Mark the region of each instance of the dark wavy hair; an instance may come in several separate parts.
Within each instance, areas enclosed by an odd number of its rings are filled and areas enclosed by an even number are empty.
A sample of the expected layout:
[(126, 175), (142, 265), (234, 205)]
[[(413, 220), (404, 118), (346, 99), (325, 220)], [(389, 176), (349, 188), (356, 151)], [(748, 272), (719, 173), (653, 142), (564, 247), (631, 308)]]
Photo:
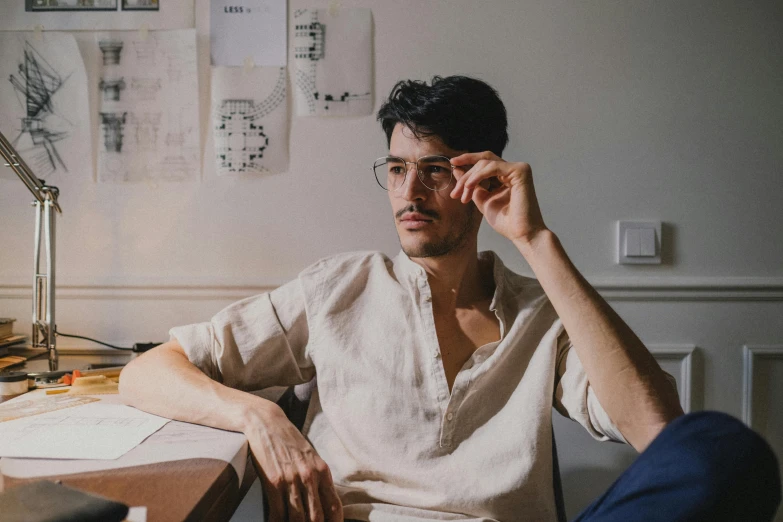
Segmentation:
[(377, 116), (387, 137), (387, 144), (390, 145), (392, 132), (398, 122), (409, 128), (419, 140), (433, 135), (439, 137), (444, 144), (453, 149), (474, 152), (490, 150), (500, 157), (508, 141), (506, 110), (496, 90), (483, 81), (465, 76), (434, 76), (429, 86), (425, 81), (405, 80), (398, 82), (393, 88), (388, 98), (380, 108)]

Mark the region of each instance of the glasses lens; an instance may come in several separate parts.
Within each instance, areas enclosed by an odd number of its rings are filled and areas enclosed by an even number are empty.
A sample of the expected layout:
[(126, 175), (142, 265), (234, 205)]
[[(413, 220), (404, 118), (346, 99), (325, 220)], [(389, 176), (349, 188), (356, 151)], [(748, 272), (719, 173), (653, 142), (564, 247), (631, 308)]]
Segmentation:
[(405, 162), (398, 158), (390, 157), (377, 159), (374, 165), (374, 170), (376, 179), (380, 186), (386, 190), (392, 191), (398, 189), (404, 182), (406, 171), (406, 167)]
[(449, 158), (444, 156), (428, 156), (418, 159), (418, 167), (422, 183), (429, 188), (433, 190), (442, 190), (446, 188), (450, 185), (452, 178), (452, 169)]

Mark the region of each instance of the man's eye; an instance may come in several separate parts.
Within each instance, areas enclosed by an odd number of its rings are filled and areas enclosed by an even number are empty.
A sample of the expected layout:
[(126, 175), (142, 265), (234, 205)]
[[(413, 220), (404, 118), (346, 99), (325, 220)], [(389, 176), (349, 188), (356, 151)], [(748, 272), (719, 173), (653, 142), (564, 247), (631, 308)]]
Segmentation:
[(399, 166), (393, 166), (389, 168), (389, 172), (392, 174), (402, 174), (403, 172), (403, 168)]
[(427, 175), (433, 176), (437, 176), (441, 177), (442, 176), (449, 175), (450, 171), (442, 167), (438, 166), (429, 166), (425, 171)]

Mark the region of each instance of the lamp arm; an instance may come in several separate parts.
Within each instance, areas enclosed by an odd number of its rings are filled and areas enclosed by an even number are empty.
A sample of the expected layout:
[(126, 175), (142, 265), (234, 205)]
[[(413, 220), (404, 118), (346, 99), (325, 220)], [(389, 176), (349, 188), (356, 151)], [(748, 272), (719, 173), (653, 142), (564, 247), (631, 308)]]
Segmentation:
[(48, 187), (34, 174), (4, 135), (0, 131), (0, 154), (5, 162), (5, 166), (10, 167), (17, 175), (36, 199), (38, 202), (43, 204), (47, 200), (51, 200), (54, 208), (57, 212), (62, 212), (57, 200), (58, 190), (54, 187)]
[[(0, 155), (6, 161), (5, 165), (11, 168), (27, 187), (37, 200), (32, 203), (36, 208), (36, 220), (34, 253), (32, 327), (31, 347), (42, 348), (48, 350), (50, 371), (58, 370), (58, 355), (56, 346), (55, 297), (55, 211), (62, 212), (57, 201), (59, 191), (57, 187), (47, 185), (34, 174), (8, 140), (0, 132)], [(45, 251), (46, 273), (41, 273), (41, 239), (43, 239)]]

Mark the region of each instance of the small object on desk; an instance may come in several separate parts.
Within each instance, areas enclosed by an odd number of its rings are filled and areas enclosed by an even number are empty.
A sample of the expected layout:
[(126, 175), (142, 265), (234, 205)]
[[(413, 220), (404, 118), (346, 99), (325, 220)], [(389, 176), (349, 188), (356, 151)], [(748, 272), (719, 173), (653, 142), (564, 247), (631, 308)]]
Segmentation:
[(57, 397), (32, 399), (20, 398), (8, 404), (0, 405), (0, 423), (30, 416), (82, 405), (99, 401), (99, 398), (87, 397), (71, 397), (67, 395)]
[(0, 340), (7, 337), (11, 336), (13, 333), (13, 323), (17, 320), (14, 318), (0, 318)]
[(20, 334), (16, 334), (5, 337), (0, 337), (0, 354), (4, 355), (8, 352), (10, 347), (19, 344), (23, 343), (28, 340), (28, 336)]
[(71, 395), (87, 395), (110, 394), (118, 394), (118, 383), (114, 382), (103, 375), (85, 377), (75, 377), (69, 393)]
[(70, 388), (64, 387), (65, 388), (60, 388), (56, 389), (46, 390), (46, 395), (54, 395), (68, 393), (70, 390)]
[(0, 395), (8, 396), (9, 395), (19, 395), (28, 391), (28, 377), (26, 372), (8, 372), (6, 373), (0, 373)]
[(0, 370), (6, 368), (24, 363), (27, 359), (23, 357), (9, 355), (4, 357), (0, 357)]
[(93, 365), (88, 365), (85, 370), (81, 370), (81, 376), (103, 375), (110, 379), (114, 380), (118, 380), (121, 372), (124, 366), (112, 366), (100, 368), (92, 368)]
[(58, 371), (38, 372), (28, 373), (28, 379), (30, 379), (30, 389), (53, 387), (61, 386), (62, 384), (61, 379), (69, 372), (62, 370)]
[(0, 494), (0, 510), (4, 522), (27, 522), (68, 521), (75, 520), (87, 522), (95, 521), (102, 522), (123, 521), (130, 510), (126, 505), (97, 495), (44, 480), (11, 488)]

